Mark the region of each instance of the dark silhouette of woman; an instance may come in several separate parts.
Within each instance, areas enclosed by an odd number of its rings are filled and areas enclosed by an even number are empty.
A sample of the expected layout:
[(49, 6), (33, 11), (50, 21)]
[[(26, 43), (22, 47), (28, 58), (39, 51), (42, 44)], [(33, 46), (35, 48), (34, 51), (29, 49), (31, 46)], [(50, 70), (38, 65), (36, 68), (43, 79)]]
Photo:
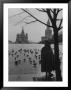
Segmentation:
[(46, 72), (46, 80), (47, 78), (47, 72), (48, 72), (50, 76), (52, 70), (54, 70), (54, 57), (53, 52), (50, 46), (50, 43), (47, 41), (45, 41), (45, 46), (42, 48), (41, 53), (41, 72)]

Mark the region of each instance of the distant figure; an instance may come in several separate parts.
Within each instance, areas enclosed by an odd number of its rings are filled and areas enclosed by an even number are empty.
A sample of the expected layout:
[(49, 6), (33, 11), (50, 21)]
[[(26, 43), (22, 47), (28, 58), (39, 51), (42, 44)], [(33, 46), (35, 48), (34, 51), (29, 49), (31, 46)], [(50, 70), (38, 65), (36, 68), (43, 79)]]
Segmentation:
[(18, 61), (16, 61), (13, 63), (17, 66), (18, 65)]
[(42, 48), (41, 53), (41, 72), (46, 72), (46, 80), (47, 78), (47, 71), (49, 74), (50, 77), (51, 75), (51, 71), (54, 70), (54, 56), (52, 50), (50, 46), (50, 43), (47, 41), (45, 41), (45, 46)]

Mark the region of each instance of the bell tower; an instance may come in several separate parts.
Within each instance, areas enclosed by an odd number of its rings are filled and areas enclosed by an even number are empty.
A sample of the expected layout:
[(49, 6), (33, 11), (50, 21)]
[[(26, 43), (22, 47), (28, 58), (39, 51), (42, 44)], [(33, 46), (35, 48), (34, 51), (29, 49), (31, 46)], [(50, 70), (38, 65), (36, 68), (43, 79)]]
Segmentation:
[[(52, 32), (51, 28), (47, 26), (45, 32), (45, 36), (47, 39), (51, 39), (52, 37)], [(51, 26), (50, 25), (50, 20), (48, 18), (47, 25)]]

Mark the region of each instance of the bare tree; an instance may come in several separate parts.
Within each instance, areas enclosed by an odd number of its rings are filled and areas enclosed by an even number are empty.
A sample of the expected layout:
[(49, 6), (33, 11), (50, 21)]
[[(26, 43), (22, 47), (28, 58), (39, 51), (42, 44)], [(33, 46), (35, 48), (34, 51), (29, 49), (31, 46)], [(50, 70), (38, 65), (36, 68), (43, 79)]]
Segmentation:
[[(56, 8), (53, 9), (49, 8), (50, 9), (45, 8), (44, 10), (43, 8), (37, 9), (36, 7), (36, 11), (37, 10), (40, 12), (46, 13), (50, 20), (52, 25), (50, 26), (51, 25), (46, 25), (48, 24), (42, 21), (36, 17), (27, 9), (25, 9), (21, 8), (22, 11), (27, 13), (29, 16), (25, 17), (28, 18), (29, 17), (33, 18), (33, 21), (27, 22), (23, 21), (27, 24), (30, 24), (36, 22), (37, 21), (43, 24), (47, 27), (47, 26), (53, 28), (54, 36), (54, 54), (55, 58), (54, 56), (55, 60), (55, 64), (56, 76), (56, 80), (58, 81), (62, 81), (61, 73), (60, 66), (59, 52), (59, 46), (58, 39), (58, 35), (59, 29), (60, 31), (63, 27), (62, 28), (62, 23), (63, 19), (61, 18), (62, 19), (58, 19), (58, 17), (59, 13), (63, 10), (58, 8), (54, 9)], [(59, 21), (59, 25), (57, 25), (57, 21)], [(26, 18), (21, 19), (23, 20)]]

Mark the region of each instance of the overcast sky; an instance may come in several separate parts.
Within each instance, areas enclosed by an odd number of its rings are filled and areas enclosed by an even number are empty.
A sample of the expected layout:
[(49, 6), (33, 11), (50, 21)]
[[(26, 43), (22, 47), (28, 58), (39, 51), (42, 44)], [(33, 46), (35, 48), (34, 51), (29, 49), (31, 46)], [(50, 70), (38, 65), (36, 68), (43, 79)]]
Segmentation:
[[(17, 8), (9, 8), (8, 11), (8, 18), (9, 16), (8, 21), (8, 34), (9, 40), (14, 41), (16, 40), (16, 36), (19, 32), (20, 34), (23, 27), (25, 33), (28, 33), (28, 38), (30, 41), (37, 42), (41, 40), (41, 37), (45, 35), (45, 32), (46, 26), (38, 22), (33, 23), (29, 24), (25, 24), (24, 21), (28, 21), (28, 22), (35, 19), (31, 18), (31, 20), (29, 17), (24, 20), (22, 19), (27, 16), (29, 15), (26, 13), (24, 13), (17, 15), (16, 14), (23, 12), (21, 9)], [(38, 11), (35, 9), (29, 9), (30, 12), (36, 17), (46, 23), (47, 23), (48, 18), (46, 14), (47, 13), (42, 13)], [(59, 17), (60, 19), (62, 16), (62, 14), (60, 14)]]

